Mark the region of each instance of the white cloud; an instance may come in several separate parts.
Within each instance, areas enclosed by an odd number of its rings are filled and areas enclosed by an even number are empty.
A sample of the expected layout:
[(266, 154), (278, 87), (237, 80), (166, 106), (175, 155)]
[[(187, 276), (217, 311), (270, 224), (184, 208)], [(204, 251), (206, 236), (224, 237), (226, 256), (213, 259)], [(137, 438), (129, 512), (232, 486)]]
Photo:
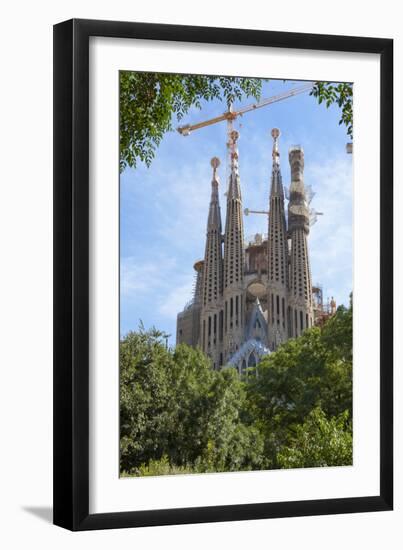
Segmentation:
[(181, 311), (192, 296), (193, 280), (190, 276), (187, 281), (172, 289), (171, 289), (164, 299), (163, 303), (159, 306), (159, 312), (162, 316), (176, 319), (177, 314)]
[(305, 183), (311, 183), (316, 193), (312, 203), (316, 210), (323, 212), (323, 216), (318, 217), (317, 223), (312, 227), (309, 242), (313, 281), (323, 284), (325, 296), (330, 295), (336, 298), (337, 303), (348, 303), (348, 296), (352, 289), (352, 247), (353, 243), (352, 226), (352, 208), (353, 184), (351, 162), (351, 158), (346, 155), (339, 155), (328, 159), (324, 162), (316, 162), (306, 166), (305, 175)]
[(174, 271), (176, 267), (176, 263), (174, 259), (160, 257), (153, 262), (144, 262), (139, 258), (131, 256), (121, 258), (120, 275), (121, 291), (121, 295), (127, 297), (134, 297), (140, 293), (149, 293), (157, 291), (160, 287), (167, 283), (164, 274)]
[(131, 309), (135, 309), (133, 305), (149, 301), (150, 309), (154, 310), (156, 314), (169, 319), (175, 320), (178, 313), (192, 297), (194, 275), (190, 266), (180, 272), (176, 259), (163, 257), (151, 262), (145, 262), (135, 257), (129, 257), (121, 259), (121, 296), (125, 300), (124, 305), (128, 302), (132, 304)]
[(198, 248), (199, 254), (204, 252), (203, 247), (211, 189), (211, 169), (208, 163), (189, 163), (167, 171), (161, 177), (164, 182), (164, 188), (160, 187), (155, 196), (155, 204), (160, 217), (160, 229), (161, 237), (165, 239), (178, 249)]

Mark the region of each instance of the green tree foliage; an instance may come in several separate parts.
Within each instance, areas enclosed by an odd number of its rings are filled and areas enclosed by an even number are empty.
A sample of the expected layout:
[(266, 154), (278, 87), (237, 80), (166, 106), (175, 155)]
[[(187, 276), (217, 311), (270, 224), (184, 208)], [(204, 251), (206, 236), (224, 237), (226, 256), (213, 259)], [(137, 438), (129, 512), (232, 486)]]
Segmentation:
[(335, 103), (341, 110), (341, 117), (339, 121), (339, 125), (344, 124), (347, 130), (347, 133), (352, 139), (353, 135), (353, 87), (351, 83), (316, 82), (312, 91), (311, 94), (318, 99), (318, 103), (324, 105), (328, 108)]
[(279, 468), (301, 468), (325, 466), (340, 466), (352, 464), (352, 435), (351, 422), (347, 411), (338, 416), (328, 419), (319, 406), (310, 412), (304, 423), (297, 426), (288, 446), (280, 450), (277, 457)]
[(173, 128), (174, 121), (179, 122), (192, 106), (201, 109), (203, 101), (210, 101), (216, 99), (224, 101), (227, 107), (236, 100), (241, 100), (244, 96), (259, 99), (263, 80), (255, 78), (246, 78), (215, 76), (191, 75), (120, 71), (120, 167), (122, 171), (127, 166), (136, 167), (138, 161), (142, 161), (149, 165), (154, 157), (156, 149), (165, 133)]
[(164, 335), (156, 330), (146, 331), (142, 328), (127, 335), (120, 343), (120, 369), (121, 471), (126, 475), (153, 475), (198, 472), (214, 472), (258, 469), (324, 466), (351, 464), (352, 448), (352, 305), (348, 308), (339, 307), (336, 314), (322, 328), (314, 327), (304, 332), (301, 337), (287, 341), (275, 352), (264, 358), (253, 373), (241, 380), (232, 367), (214, 372), (208, 359), (201, 351), (182, 344), (171, 351), (164, 344)]
[(213, 371), (208, 360), (202, 352), (183, 345), (172, 351), (165, 348), (162, 333), (155, 330), (145, 332), (141, 327), (138, 332), (129, 333), (122, 341), (120, 347), (120, 372), (121, 470), (130, 473), (139, 473), (143, 469), (164, 468), (164, 460), (180, 468), (192, 468), (196, 471), (223, 471), (260, 468), (263, 440), (255, 428), (246, 426), (241, 422), (240, 411), (245, 400), (245, 389), (233, 370)]
[[(152, 459), (146, 464), (141, 464), (135, 471), (138, 476), (148, 476), (171, 475), (182, 474), (195, 473), (194, 468), (183, 466), (177, 466), (171, 464), (167, 455), (163, 455), (161, 459), (157, 460)], [(122, 477), (131, 477), (132, 474), (124, 471), (122, 474)]]
[(264, 358), (258, 367), (258, 376), (254, 378), (250, 377), (247, 389), (251, 413), (265, 437), (265, 454), (271, 468), (282, 467), (278, 460), (278, 453), (291, 442), (296, 431), (315, 408), (320, 407), (327, 417), (336, 417), (345, 412), (351, 419), (352, 411), (352, 350), (351, 345), (352, 323), (352, 308), (339, 307), (335, 316), (326, 323), (323, 329), (314, 327), (304, 332), (301, 337), (287, 341), (274, 353)]
[(336, 315), (330, 318), (323, 328), (322, 337), (324, 345), (328, 347), (330, 352), (339, 359), (348, 363), (352, 363), (352, 328), (353, 318), (352, 295), (350, 295), (350, 304), (348, 309), (344, 306), (339, 306)]

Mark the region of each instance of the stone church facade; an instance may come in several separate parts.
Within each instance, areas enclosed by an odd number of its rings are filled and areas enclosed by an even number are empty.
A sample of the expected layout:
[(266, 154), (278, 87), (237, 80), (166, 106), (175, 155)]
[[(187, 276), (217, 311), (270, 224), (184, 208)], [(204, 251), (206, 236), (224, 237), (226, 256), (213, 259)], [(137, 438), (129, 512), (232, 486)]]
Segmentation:
[(304, 151), (299, 145), (288, 150), (291, 173), (287, 211), (280, 167), (279, 130), (273, 129), (272, 167), (267, 228), (267, 236), (258, 234), (246, 243), (244, 237), (242, 196), (238, 162), (237, 133), (234, 129), (230, 135), (230, 172), (226, 197), (226, 213), (224, 233), (222, 227), (219, 197), (218, 158), (213, 158), (211, 162), (212, 167), (211, 196), (208, 215), (204, 259), (195, 262), (196, 281), (193, 299), (177, 317), (177, 344), (184, 342), (194, 347), (199, 347), (210, 357), (214, 370), (232, 364), (241, 374), (248, 367), (256, 365), (263, 356), (273, 351), (284, 341), (301, 335), (303, 331), (314, 324), (314, 306), (308, 244), (310, 225), (310, 212), (304, 182)]

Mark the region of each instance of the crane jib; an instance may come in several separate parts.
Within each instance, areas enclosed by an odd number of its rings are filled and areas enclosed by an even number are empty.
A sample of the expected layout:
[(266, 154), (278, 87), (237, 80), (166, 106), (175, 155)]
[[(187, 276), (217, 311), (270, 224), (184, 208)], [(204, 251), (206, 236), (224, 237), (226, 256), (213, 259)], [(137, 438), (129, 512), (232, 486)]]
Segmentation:
[(177, 131), (182, 135), (187, 136), (193, 131), (225, 120), (230, 121), (234, 120), (239, 116), (241, 116), (246, 113), (266, 106), (313, 89), (313, 83), (309, 83), (297, 88), (291, 89), (287, 91), (265, 99), (258, 103), (254, 103), (244, 107), (236, 111), (229, 110), (221, 115), (192, 125), (188, 124), (177, 128)]

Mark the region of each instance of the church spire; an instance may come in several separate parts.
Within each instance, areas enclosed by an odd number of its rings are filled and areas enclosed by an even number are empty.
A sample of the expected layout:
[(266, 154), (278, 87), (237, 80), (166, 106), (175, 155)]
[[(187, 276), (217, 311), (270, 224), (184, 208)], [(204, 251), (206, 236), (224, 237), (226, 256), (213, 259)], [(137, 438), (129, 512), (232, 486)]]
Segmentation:
[(236, 130), (231, 130), (229, 134), (230, 172), (228, 184), (225, 233), (224, 240), (224, 286), (223, 290), (224, 304), (224, 355), (226, 359), (236, 351), (237, 342), (241, 341), (244, 328), (244, 294), (243, 290), (244, 268), (244, 238), (242, 201), (238, 161), (239, 157), (237, 145), (239, 134)]
[(211, 185), (211, 195), (209, 211), (208, 220), (208, 225), (207, 229), (208, 231), (214, 228), (218, 228), (221, 234), (221, 218), (219, 202), (219, 195), (218, 191), (219, 187), (219, 181), (217, 173), (217, 169), (220, 164), (220, 160), (216, 157), (212, 158), (210, 163), (213, 169), (213, 173)]
[(220, 164), (219, 158), (215, 157), (211, 160), (211, 165), (213, 169), (213, 174), (211, 184), (211, 195), (207, 225), (205, 252), (203, 267), (202, 286), (203, 284), (202, 301), (201, 324), (201, 346), (203, 350), (212, 360), (213, 368), (217, 368), (222, 365), (222, 292), (223, 270), (222, 247), (222, 230), (218, 188), (219, 188), (219, 181), (217, 173), (217, 169)]
[(220, 160), (215, 156), (211, 161), (211, 165), (213, 168), (213, 175), (211, 185), (211, 197), (208, 217), (204, 264), (203, 284), (204, 288), (203, 293), (203, 305), (205, 306), (210, 303), (215, 303), (219, 298), (222, 292), (222, 250), (221, 233), (222, 231), (218, 189), (219, 187), (219, 181), (217, 173), (217, 169), (220, 164)]
[(289, 302), (291, 310), (292, 337), (298, 336), (306, 329), (313, 325), (312, 285), (307, 237), (309, 233), (309, 210), (306, 197), (303, 177), (304, 161), (304, 153), (301, 146), (293, 146), (289, 152), (289, 157), (291, 173), (290, 198), (288, 208), (288, 228), (291, 241), (290, 286), (290, 295)]
[(286, 340), (288, 335), (288, 321), (287, 317), (288, 303), (288, 247), (284, 201), (284, 193), (280, 165), (279, 140), (280, 132), (279, 128), (272, 128), (271, 135), (273, 139), (272, 154), (272, 169), (269, 206), (268, 243), (268, 304), (269, 316), (268, 320), (269, 332), (269, 344), (272, 349), (276, 347), (278, 343)]
[(241, 283), (243, 279), (244, 258), (243, 241), (244, 238), (243, 231), (242, 197), (241, 194), (239, 170), (238, 159), (239, 157), (237, 145), (239, 134), (236, 130), (232, 130), (229, 137), (230, 161), (230, 171), (227, 195), (226, 224), (224, 246), (224, 288), (228, 288), (234, 285)]
[(239, 138), (239, 133), (235, 130), (230, 131), (228, 147), (229, 145), (230, 165), (230, 175), (228, 187), (228, 191), (227, 200), (229, 199), (242, 200), (241, 193), (240, 185), (239, 166), (238, 162), (239, 158), (239, 154), (237, 145), (237, 141)]

